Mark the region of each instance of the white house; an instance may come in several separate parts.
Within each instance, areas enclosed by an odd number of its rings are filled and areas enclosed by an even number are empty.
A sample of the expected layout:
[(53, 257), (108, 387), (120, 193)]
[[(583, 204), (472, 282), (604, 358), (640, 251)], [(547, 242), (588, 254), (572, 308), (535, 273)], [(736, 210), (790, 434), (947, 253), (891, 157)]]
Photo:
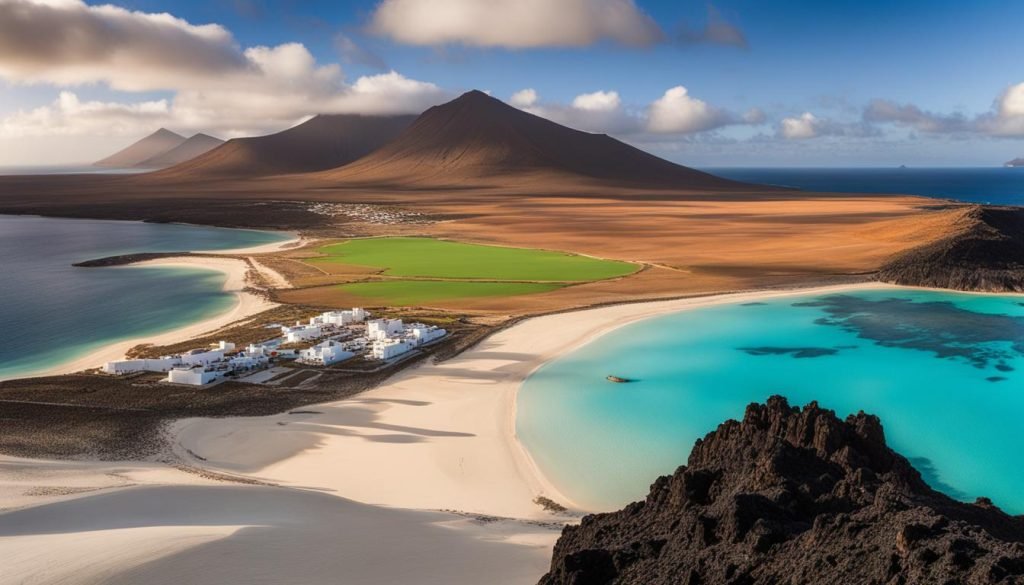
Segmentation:
[(368, 314), (363, 308), (354, 308), (351, 310), (331, 311), (323, 313), (321, 315), (310, 318), (309, 325), (328, 325), (341, 326), (364, 321)]
[(124, 360), (107, 362), (103, 367), (103, 371), (109, 374), (115, 374), (119, 375), (142, 371), (161, 372), (166, 372), (170, 370), (181, 363), (180, 358), (173, 356), (167, 356), (157, 359), (144, 359)]
[(259, 367), (269, 362), (269, 358), (264, 355), (249, 355), (244, 352), (240, 352), (239, 354), (232, 357), (228, 360), (228, 365), (230, 369), (235, 371), (244, 370), (250, 370), (254, 368)]
[(382, 360), (386, 360), (394, 358), (411, 351), (414, 347), (411, 343), (404, 340), (391, 338), (374, 341), (371, 350), (371, 356), (376, 359)]
[(205, 385), (223, 376), (224, 371), (210, 371), (198, 366), (196, 367), (178, 367), (170, 370), (167, 381), (171, 383), (191, 385)]
[(327, 340), (310, 348), (299, 351), (301, 361), (308, 363), (326, 366), (352, 358), (356, 354), (347, 350), (345, 344), (332, 340)]
[(298, 325), (290, 327), (282, 327), (282, 331), (288, 343), (292, 343), (305, 341), (321, 337), (322, 333), (321, 327), (316, 325)]
[(401, 335), (404, 330), (402, 321), (398, 319), (375, 319), (367, 322), (367, 337), (372, 340), (385, 340), (394, 336)]
[(446, 330), (435, 326), (430, 326), (420, 323), (415, 323), (405, 327), (405, 331), (412, 339), (417, 346), (426, 344), (446, 336)]
[(219, 349), (225, 351), (230, 351), (234, 350), (236, 346), (233, 342), (220, 341), (218, 345)]
[(224, 356), (224, 349), (213, 350), (201, 349), (194, 349), (185, 353), (180, 356), (180, 363), (191, 366), (196, 365), (208, 365), (214, 362), (223, 360)]

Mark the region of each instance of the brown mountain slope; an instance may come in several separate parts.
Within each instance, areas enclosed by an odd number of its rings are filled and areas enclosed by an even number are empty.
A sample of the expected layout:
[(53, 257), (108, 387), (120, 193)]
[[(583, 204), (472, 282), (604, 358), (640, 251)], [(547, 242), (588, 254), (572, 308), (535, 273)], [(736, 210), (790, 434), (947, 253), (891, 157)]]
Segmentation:
[(478, 91), (471, 91), (450, 102), (429, 109), (395, 140), (368, 156), (345, 167), (317, 174), (317, 178), (330, 182), (384, 186), (475, 186), (498, 185), (505, 188), (526, 183), (538, 185), (568, 183), (575, 185), (599, 184), (613, 186), (666, 188), (733, 189), (740, 184), (669, 162), (607, 136), (577, 131), (520, 110)]
[(168, 151), (138, 163), (135, 167), (157, 169), (169, 167), (192, 159), (205, 153), (221, 145), (225, 141), (205, 134), (199, 133), (192, 136), (176, 147)]
[(181, 179), (200, 179), (214, 177), (248, 177), (310, 172), (333, 168), (347, 164), (370, 153), (394, 138), (412, 123), (416, 116), (372, 116), (339, 114), (335, 115), (318, 115), (303, 123), (278, 133), (265, 136), (233, 139), (199, 157), (150, 176), (156, 178)]
[(161, 127), (160, 129), (123, 149), (105, 158), (94, 163), (94, 166), (114, 168), (129, 168), (134, 167), (147, 160), (165, 153), (179, 146), (185, 142), (186, 138)]

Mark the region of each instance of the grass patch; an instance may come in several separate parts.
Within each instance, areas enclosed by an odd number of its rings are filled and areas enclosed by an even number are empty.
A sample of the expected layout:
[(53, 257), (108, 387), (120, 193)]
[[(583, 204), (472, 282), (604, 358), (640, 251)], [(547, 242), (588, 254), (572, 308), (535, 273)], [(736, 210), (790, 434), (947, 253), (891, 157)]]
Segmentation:
[(461, 282), (457, 281), (411, 281), (393, 280), (340, 285), (339, 288), (347, 293), (365, 298), (370, 306), (402, 306), (417, 305), (430, 302), (487, 297), (500, 297), (545, 292), (561, 288), (560, 284), (548, 283)]
[(394, 237), (357, 239), (321, 247), (318, 251), (328, 256), (306, 260), (312, 263), (333, 263), (377, 268), (388, 276), (424, 277), (429, 278), (564, 282), (583, 282), (625, 276), (636, 271), (638, 266), (625, 262), (605, 260), (564, 253), (533, 249), (511, 248), (462, 243), (425, 238)]

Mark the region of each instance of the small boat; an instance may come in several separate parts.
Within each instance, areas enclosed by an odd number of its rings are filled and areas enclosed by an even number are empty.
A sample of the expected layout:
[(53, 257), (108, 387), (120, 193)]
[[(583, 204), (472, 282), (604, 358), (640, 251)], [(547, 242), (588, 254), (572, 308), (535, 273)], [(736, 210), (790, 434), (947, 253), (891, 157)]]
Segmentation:
[(615, 383), (627, 383), (631, 380), (612, 375), (606, 376), (606, 380)]

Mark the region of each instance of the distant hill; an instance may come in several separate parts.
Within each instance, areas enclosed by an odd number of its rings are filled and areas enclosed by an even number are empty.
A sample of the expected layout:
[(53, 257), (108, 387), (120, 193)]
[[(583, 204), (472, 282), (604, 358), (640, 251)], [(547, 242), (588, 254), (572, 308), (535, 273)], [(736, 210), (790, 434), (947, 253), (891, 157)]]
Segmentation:
[(119, 168), (128, 168), (135, 167), (143, 162), (168, 152), (185, 143), (187, 138), (163, 128), (160, 129), (123, 149), (93, 164), (98, 167)]
[(1024, 167), (1024, 158), (1017, 158), (1005, 163), (1005, 167)]
[(298, 126), (267, 136), (233, 139), (191, 160), (151, 175), (158, 178), (185, 179), (200, 179), (214, 177), (247, 177), (312, 172), (342, 166), (365, 156), (396, 137), (414, 121), (414, 115), (386, 116), (372, 116), (348, 114), (316, 116)]
[(221, 145), (225, 141), (199, 132), (172, 149), (143, 161), (133, 166), (144, 168), (164, 168), (190, 160), (211, 150)]
[(340, 168), (317, 174), (317, 178), (333, 182), (383, 186), (474, 186), (491, 185), (503, 187), (531, 184), (540, 188), (562, 185), (573, 187), (581, 184), (635, 187), (723, 189), (736, 187), (740, 184), (664, 160), (608, 136), (578, 131), (520, 110), (478, 91), (471, 91), (450, 102), (429, 109), (395, 140), (362, 159)]

